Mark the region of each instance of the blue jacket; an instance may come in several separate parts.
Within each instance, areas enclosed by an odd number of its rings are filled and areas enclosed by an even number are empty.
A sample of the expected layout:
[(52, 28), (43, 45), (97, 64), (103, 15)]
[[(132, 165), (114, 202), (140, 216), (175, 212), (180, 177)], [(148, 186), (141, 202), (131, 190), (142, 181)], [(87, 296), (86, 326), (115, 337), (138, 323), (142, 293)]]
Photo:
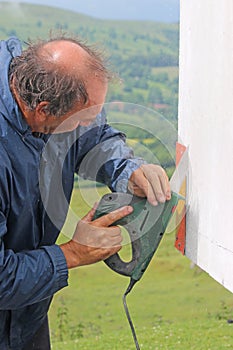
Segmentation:
[(53, 294), (68, 284), (68, 272), (65, 258), (59, 246), (55, 243), (65, 219), (73, 187), (74, 174), (78, 173), (85, 178), (93, 179), (107, 184), (112, 190), (125, 191), (127, 180), (133, 171), (141, 164), (142, 160), (133, 158), (132, 152), (124, 143), (124, 135), (106, 124), (104, 112), (97, 116), (96, 120), (90, 127), (79, 127), (72, 132), (55, 135), (43, 135), (35, 138), (23, 117), (9, 89), (8, 71), (11, 58), (21, 54), (21, 45), (17, 38), (11, 38), (0, 42), (0, 200), (0, 349), (21, 350), (26, 343), (40, 326), (46, 316)]

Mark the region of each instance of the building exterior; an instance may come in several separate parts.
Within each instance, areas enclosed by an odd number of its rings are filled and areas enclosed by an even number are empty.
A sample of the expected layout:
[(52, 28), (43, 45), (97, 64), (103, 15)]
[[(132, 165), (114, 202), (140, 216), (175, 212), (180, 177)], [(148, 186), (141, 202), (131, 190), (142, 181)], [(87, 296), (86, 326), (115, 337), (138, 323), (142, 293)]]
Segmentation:
[(180, 0), (180, 85), (179, 108), (179, 132), (180, 142), (189, 147), (190, 167), (190, 174), (187, 187), (188, 193), (188, 203), (186, 241), (186, 255), (193, 261), (229, 290), (233, 292), (233, 0)]

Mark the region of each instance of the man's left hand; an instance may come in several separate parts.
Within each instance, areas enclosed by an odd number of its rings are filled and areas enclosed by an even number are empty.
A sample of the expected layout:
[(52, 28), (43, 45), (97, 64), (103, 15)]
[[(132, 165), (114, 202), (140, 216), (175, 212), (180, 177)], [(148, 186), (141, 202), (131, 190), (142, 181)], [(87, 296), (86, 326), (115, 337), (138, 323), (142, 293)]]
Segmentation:
[(141, 197), (147, 197), (148, 201), (153, 205), (157, 205), (159, 203), (163, 203), (167, 200), (171, 200), (171, 193), (169, 181), (167, 174), (161, 166), (153, 164), (143, 164), (136, 170), (131, 174), (128, 185), (128, 189), (134, 194)]

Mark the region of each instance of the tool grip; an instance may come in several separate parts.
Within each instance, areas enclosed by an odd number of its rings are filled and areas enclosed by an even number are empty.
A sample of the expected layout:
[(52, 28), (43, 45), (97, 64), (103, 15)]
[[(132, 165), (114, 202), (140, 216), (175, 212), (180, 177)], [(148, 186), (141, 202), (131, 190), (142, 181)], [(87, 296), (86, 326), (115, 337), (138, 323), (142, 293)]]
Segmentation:
[(121, 225), (128, 231), (132, 248), (132, 259), (127, 262), (123, 261), (117, 253), (105, 260), (105, 262), (111, 269), (120, 274), (130, 277), (136, 281), (140, 279), (147, 267), (159, 245), (170, 219), (173, 214), (179, 200), (184, 200), (185, 199), (178, 194), (172, 192), (171, 199), (165, 203), (160, 203), (156, 206), (153, 206), (144, 198), (139, 197), (124, 193), (110, 193), (103, 196), (96, 210), (93, 220), (99, 217), (117, 209), (123, 206), (130, 205), (133, 207), (133, 212), (117, 221), (112, 225)]
[[(136, 218), (137, 212), (135, 212), (121, 219), (114, 223), (114, 225), (119, 225), (124, 226), (127, 230), (129, 234), (132, 247), (132, 258), (130, 261), (126, 262), (121, 259), (118, 253), (115, 254), (108, 258), (104, 261), (111, 269), (120, 274), (127, 276), (131, 276), (133, 271), (135, 268), (140, 257), (141, 243), (139, 239), (137, 239), (136, 232), (136, 228), (132, 230), (132, 221)], [(135, 206), (135, 203), (144, 203), (146, 199), (142, 198), (136, 197), (130, 194), (122, 193), (110, 193), (103, 196), (98, 206), (94, 216), (93, 220), (108, 213), (117, 209), (123, 206), (130, 205)]]
[[(161, 219), (161, 214), (164, 208), (164, 204), (161, 204), (156, 207), (151, 206), (147, 201), (146, 198), (137, 197), (130, 194), (120, 193), (111, 193), (103, 196), (99, 204), (95, 214), (94, 219), (113, 211), (123, 206), (130, 205), (134, 208), (133, 212), (129, 215), (122, 218), (114, 223), (113, 225), (122, 225), (129, 233), (132, 250), (132, 259), (127, 262), (123, 261), (117, 253), (113, 255), (104, 261), (111, 269), (120, 274), (127, 276), (133, 277), (138, 280), (145, 270), (159, 243), (162, 237), (164, 231)], [(155, 228), (155, 223), (156, 225), (156, 231)]]
[(132, 259), (128, 262), (123, 261), (120, 257), (118, 253), (115, 254), (111, 256), (104, 261), (108, 266), (109, 267), (116, 272), (122, 275), (131, 277), (134, 270), (140, 257), (141, 245), (140, 240), (136, 240), (131, 243), (132, 247)]

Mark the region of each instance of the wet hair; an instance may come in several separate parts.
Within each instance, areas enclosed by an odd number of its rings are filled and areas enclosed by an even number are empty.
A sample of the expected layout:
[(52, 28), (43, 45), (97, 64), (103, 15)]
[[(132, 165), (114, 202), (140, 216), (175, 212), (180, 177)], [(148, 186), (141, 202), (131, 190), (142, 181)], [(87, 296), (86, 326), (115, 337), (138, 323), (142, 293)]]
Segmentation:
[(113, 74), (107, 67), (107, 61), (104, 54), (98, 50), (93, 46), (88, 45), (81, 40), (76, 38), (61, 35), (45, 40), (40, 39), (35, 42), (31, 42), (27, 43), (27, 48), (23, 50), (21, 55), (14, 58), (11, 63), (9, 73), (11, 82), (14, 77), (14, 86), (19, 96), (28, 108), (31, 110), (35, 109), (38, 104), (43, 101), (49, 102), (44, 111), (49, 115), (53, 115), (58, 117), (63, 115), (70, 111), (77, 103), (84, 104), (88, 101), (88, 93), (85, 84), (84, 75), (81, 71), (76, 74), (72, 74), (55, 64), (52, 64), (47, 54), (43, 54), (43, 47), (50, 42), (59, 41), (69, 41), (78, 45), (85, 50), (88, 55), (85, 64), (84, 70), (88, 71), (90, 76), (95, 76), (96, 74), (105, 81), (109, 81), (113, 78)]

